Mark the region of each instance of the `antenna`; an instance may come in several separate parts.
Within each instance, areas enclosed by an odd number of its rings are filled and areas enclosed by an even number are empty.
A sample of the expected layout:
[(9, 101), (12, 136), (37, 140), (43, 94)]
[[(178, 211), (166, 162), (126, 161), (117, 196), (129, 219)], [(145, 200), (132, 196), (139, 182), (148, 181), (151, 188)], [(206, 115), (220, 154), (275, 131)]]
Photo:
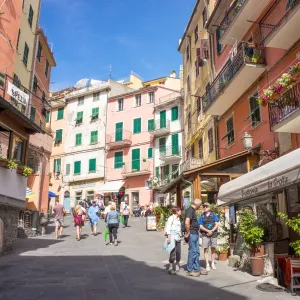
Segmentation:
[(110, 65), (109, 75), (109, 79), (111, 79), (112, 67), (111, 63)]

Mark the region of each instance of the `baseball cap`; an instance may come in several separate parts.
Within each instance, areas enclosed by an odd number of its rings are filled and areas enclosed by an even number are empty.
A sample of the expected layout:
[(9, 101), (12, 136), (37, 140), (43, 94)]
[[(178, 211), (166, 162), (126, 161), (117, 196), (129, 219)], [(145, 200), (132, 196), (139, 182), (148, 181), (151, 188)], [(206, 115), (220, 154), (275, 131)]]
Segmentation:
[(205, 206), (210, 207), (211, 206), (210, 203), (206, 202), (202, 205)]

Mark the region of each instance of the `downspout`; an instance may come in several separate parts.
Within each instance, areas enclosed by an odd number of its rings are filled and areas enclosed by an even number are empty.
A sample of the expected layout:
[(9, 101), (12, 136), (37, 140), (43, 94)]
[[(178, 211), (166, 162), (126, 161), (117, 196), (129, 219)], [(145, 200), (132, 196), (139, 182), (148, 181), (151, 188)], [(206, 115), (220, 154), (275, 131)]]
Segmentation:
[[(106, 149), (107, 137), (106, 131), (107, 133), (107, 127), (108, 111), (108, 102), (109, 94), (110, 90), (109, 89), (105, 90), (107, 91), (106, 109), (105, 124), (104, 123), (105, 131), (104, 129), (105, 133), (105, 137), (104, 154), (104, 185), (106, 182), (106, 173), (107, 175), (106, 168), (106, 162), (107, 154)], [(109, 83), (110, 85), (110, 80), (112, 79), (109, 79)]]
[(218, 117), (215, 116), (214, 119), (215, 136), (215, 147), (216, 159), (217, 161), (220, 157), (219, 150), (219, 139), (218, 124)]

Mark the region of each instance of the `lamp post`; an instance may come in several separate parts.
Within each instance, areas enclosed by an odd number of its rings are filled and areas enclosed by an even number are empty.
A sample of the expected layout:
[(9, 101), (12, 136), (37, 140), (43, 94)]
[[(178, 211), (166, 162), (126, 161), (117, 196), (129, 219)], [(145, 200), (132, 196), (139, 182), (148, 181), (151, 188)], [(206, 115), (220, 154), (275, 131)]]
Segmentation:
[(252, 149), (253, 145), (253, 137), (249, 134), (246, 132), (245, 133), (241, 140), (242, 140), (243, 144), (245, 149), (249, 151)]

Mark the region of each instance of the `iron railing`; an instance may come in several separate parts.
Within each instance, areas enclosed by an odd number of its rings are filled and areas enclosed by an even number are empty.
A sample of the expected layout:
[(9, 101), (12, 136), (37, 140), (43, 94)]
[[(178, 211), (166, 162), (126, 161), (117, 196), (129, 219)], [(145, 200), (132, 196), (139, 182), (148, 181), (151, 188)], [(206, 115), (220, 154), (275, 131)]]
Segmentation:
[(233, 22), (241, 9), (245, 4), (245, 3), (249, 1), (250, 0), (236, 0), (232, 5), (229, 10), (226, 14), (220, 25), (220, 38), (222, 38), (226, 32), (227, 30)]
[(176, 156), (180, 156), (181, 154), (181, 150), (179, 145), (173, 145), (169, 146), (166, 146), (168, 147), (163, 146), (159, 148), (160, 158), (160, 159), (164, 159), (168, 157)]
[(164, 119), (157, 119), (159, 120), (155, 120), (153, 126), (152, 130), (150, 129), (149, 131), (157, 131), (162, 129), (166, 129), (169, 130), (170, 128), (170, 120)]
[(157, 103), (154, 104), (157, 104), (155, 105), (160, 104), (171, 101), (172, 100), (174, 100), (179, 98), (182, 96), (177, 92), (173, 92), (175, 93), (171, 93), (167, 95), (163, 96), (159, 98)]
[(250, 46), (250, 43), (242, 42), (238, 48), (235, 55), (233, 54), (231, 58), (228, 60), (223, 68), (219, 73), (207, 91), (203, 96), (203, 111), (205, 112), (208, 108), (214, 101), (224, 90), (235, 76), (245, 64), (264, 64), (265, 60), (264, 49)]
[(125, 174), (130, 174), (142, 172), (151, 172), (150, 168), (151, 164), (150, 162), (146, 160), (146, 161), (139, 159), (140, 160), (135, 160), (129, 163), (124, 164), (122, 171), (122, 174), (127, 175)]
[(261, 21), (260, 22), (260, 26), (261, 34), (263, 42), (279, 27), (280, 27), (282, 23), (286, 21), (290, 13), (297, 7), (299, 8), (298, 4), (300, 4), (300, 0), (276, 0), (273, 5), (268, 11)]
[(269, 115), (271, 126), (272, 127), (278, 124), (288, 117), (290, 115), (296, 111), (299, 110), (300, 104), (300, 83), (299, 83), (292, 88), (284, 93), (276, 102), (270, 103), (269, 104)]
[(180, 166), (180, 171), (183, 172), (197, 168), (202, 166), (203, 164), (204, 166), (204, 159), (194, 158), (188, 158), (187, 160), (183, 162)]
[(116, 132), (109, 134), (107, 134), (106, 142), (107, 144), (121, 142), (127, 141), (131, 141), (131, 137), (132, 133), (130, 131), (124, 130), (120, 129), (122, 130), (117, 130)]

